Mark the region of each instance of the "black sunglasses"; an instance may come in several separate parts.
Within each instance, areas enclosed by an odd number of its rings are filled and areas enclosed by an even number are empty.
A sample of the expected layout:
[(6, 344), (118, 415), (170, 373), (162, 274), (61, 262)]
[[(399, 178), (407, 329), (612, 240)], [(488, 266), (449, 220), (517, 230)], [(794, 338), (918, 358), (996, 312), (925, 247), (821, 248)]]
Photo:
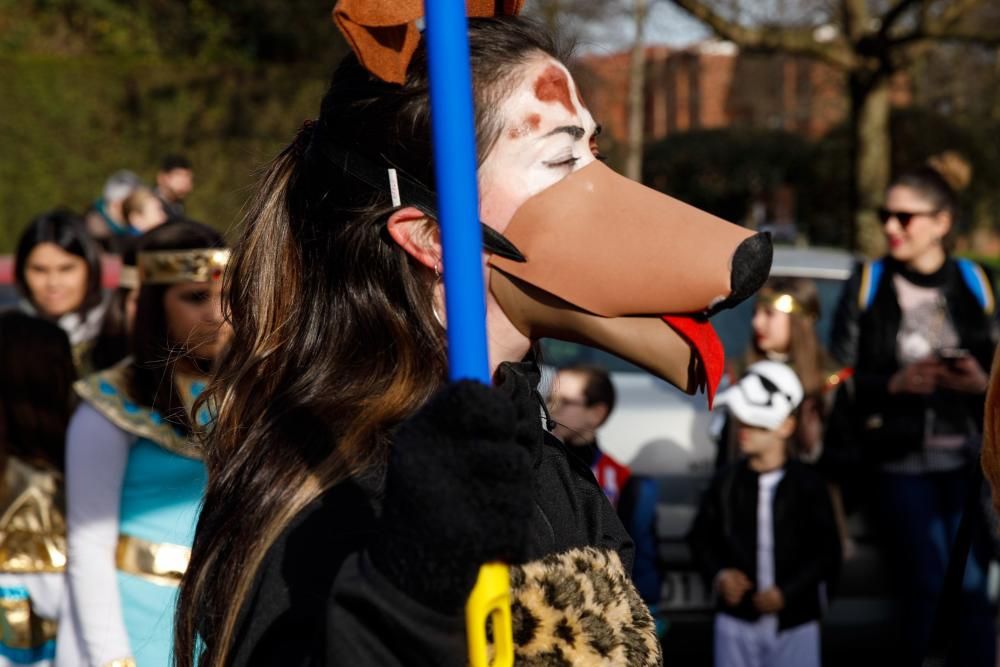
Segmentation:
[(901, 227), (906, 229), (914, 217), (935, 215), (940, 212), (940, 209), (931, 211), (921, 212), (909, 212), (892, 210), (884, 207), (878, 209), (878, 215), (880, 222), (884, 225), (894, 218), (898, 221)]

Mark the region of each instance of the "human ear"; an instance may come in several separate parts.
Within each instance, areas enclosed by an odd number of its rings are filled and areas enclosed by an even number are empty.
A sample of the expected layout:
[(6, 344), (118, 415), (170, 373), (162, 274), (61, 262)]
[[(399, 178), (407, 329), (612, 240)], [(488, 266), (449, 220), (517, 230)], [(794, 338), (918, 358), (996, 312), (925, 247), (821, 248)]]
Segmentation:
[(421, 211), (413, 207), (405, 207), (393, 213), (389, 218), (386, 224), (387, 232), (392, 239), (412, 257), (427, 268), (440, 270), (442, 251), (439, 227)]
[(587, 408), (593, 428), (598, 428), (605, 422), (609, 415), (609, 410), (607, 405), (603, 403), (597, 403)]
[(939, 212), (935, 218), (940, 234), (940, 239), (944, 239), (950, 232), (953, 222), (951, 211), (945, 210), (940, 212)]

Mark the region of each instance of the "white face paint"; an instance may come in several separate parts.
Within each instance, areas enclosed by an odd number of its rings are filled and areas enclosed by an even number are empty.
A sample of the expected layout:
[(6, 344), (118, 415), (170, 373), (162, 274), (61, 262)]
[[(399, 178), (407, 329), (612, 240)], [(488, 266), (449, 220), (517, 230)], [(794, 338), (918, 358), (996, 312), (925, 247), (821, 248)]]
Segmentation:
[[(539, 55), (521, 68), (520, 78), (497, 112), (501, 117), (502, 133), (478, 171), (480, 195), (480, 220), (499, 231), (505, 230), (519, 207), (531, 197), (593, 161), (597, 155), (595, 138), (599, 128), (581, 101), (571, 76), (563, 65), (549, 56)], [(531, 341), (515, 327), (499, 305), (491, 291), (487, 290), (486, 298), (489, 351), (491, 373), (501, 361), (521, 361), (530, 348)], [(489, 283), (489, 271), (484, 254), (484, 280)]]
[(548, 56), (540, 56), (523, 67), (520, 80), (498, 110), (503, 122), (503, 132), (479, 170), (482, 221), (501, 232), (506, 228), (516, 211), (525, 201), (573, 172), (590, 164), (598, 155), (595, 138), (600, 129), (582, 101), (573, 79), (562, 64)]

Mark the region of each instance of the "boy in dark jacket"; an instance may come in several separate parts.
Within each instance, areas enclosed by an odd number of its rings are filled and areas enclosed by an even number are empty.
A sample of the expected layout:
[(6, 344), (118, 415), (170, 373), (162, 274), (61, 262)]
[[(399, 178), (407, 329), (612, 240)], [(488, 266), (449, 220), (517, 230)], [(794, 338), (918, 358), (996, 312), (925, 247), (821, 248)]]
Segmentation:
[(820, 665), (819, 620), (825, 605), (826, 589), (836, 580), (840, 564), (840, 544), (826, 482), (807, 465), (787, 457), (787, 442), (796, 429), (794, 412), (803, 398), (802, 385), (790, 367), (770, 360), (753, 363), (738, 383), (720, 395), (716, 402), (729, 410), (737, 428), (741, 460), (721, 470), (706, 493), (688, 538), (696, 562), (719, 597), (715, 626), (715, 666), (720, 667), (807, 667)]

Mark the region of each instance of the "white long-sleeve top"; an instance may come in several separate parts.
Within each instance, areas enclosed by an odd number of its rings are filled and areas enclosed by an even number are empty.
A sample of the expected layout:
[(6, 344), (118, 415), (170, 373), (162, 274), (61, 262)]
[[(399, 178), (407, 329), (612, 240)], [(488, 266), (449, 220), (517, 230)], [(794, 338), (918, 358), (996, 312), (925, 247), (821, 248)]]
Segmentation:
[(65, 479), (66, 487), (68, 547), (67, 585), (56, 656), (56, 667), (98, 666), (132, 655), (125, 626), (117, 582), (115, 553), (118, 541), (121, 491), (131, 446), (136, 438), (113, 424), (85, 401), (78, 407), (71, 420), (67, 434)]

